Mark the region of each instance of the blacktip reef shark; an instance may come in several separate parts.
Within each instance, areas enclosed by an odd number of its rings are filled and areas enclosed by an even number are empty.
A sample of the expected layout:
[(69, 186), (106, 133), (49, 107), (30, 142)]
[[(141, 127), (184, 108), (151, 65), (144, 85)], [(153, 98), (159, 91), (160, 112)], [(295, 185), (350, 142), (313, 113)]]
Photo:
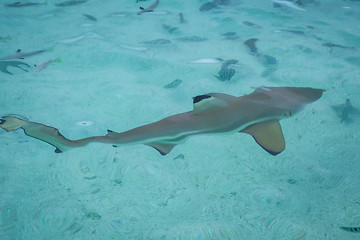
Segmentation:
[(159, 2), (159, 0), (156, 0), (154, 3), (147, 8), (146, 9), (142, 7), (140, 7), (140, 10), (142, 10), (138, 12), (137, 15), (140, 15), (144, 13), (151, 12), (158, 6)]
[(56, 46), (53, 46), (47, 49), (38, 50), (29, 52), (22, 52), (21, 49), (18, 49), (15, 54), (10, 55), (2, 57), (0, 57), (0, 60), (20, 59), (25, 59), (23, 58), (28, 57), (40, 54), (46, 52), (53, 51), (55, 47)]
[(250, 134), (262, 148), (274, 156), (280, 153), (285, 149), (285, 142), (279, 120), (291, 116), (300, 110), (306, 105), (319, 99), (325, 90), (305, 87), (264, 87), (256, 89), (252, 94), (239, 97), (221, 93), (211, 93), (193, 97), (193, 110), (170, 116), (161, 120), (120, 133), (109, 130), (105, 136), (94, 136), (77, 140), (70, 140), (64, 137), (56, 128), (39, 123), (27, 121), (11, 116), (4, 116), (0, 121), (0, 127), (8, 132), (21, 128), (29, 136), (43, 141), (56, 147), (55, 153), (59, 153), (73, 148), (82, 147), (93, 142), (107, 143), (115, 146), (127, 144), (144, 144), (153, 147), (162, 155), (168, 154), (175, 146), (191, 136), (202, 134), (215, 134), (239, 132)]

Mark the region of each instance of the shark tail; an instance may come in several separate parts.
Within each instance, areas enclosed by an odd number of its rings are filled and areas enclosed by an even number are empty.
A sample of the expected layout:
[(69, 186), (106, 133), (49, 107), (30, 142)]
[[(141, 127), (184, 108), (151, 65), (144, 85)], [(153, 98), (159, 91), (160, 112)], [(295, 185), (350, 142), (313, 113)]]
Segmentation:
[(4, 116), (0, 121), (0, 127), (6, 131), (13, 131), (19, 129), (23, 129), (26, 135), (38, 139), (56, 147), (55, 153), (60, 153), (67, 150), (71, 148), (84, 146), (84, 145), (95, 140), (94, 137), (77, 140), (70, 140), (64, 137), (56, 128), (48, 126), (38, 123), (28, 121), (20, 119), (16, 117)]

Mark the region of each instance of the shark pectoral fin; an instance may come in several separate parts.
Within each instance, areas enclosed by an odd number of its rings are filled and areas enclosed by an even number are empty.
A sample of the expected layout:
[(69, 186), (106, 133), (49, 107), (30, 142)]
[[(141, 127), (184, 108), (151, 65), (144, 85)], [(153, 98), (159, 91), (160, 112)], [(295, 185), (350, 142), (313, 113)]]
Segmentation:
[(221, 97), (217, 97), (215, 94), (209, 93), (211, 94), (200, 95), (193, 98), (193, 112), (197, 112), (206, 111), (213, 108), (219, 107), (223, 107), (228, 106), (229, 101)]
[(285, 148), (285, 140), (281, 128), (281, 126), (278, 120), (272, 120), (270, 121), (256, 123), (248, 127), (241, 131), (245, 133), (250, 134), (261, 147), (268, 152), (274, 156), (282, 152)]
[(24, 130), (25, 134), (31, 137), (38, 139), (56, 147), (55, 153), (60, 153), (65, 150), (71, 147), (76, 147), (76, 144), (72, 141), (68, 139), (61, 135), (58, 129), (48, 126), (39, 123), (31, 122), (14, 117), (4, 116), (0, 121), (0, 127), (7, 131), (11, 131), (16, 130), (20, 128)]
[(168, 154), (176, 145), (177, 144), (170, 144), (154, 142), (155, 143), (152, 143), (144, 144), (150, 146), (157, 150), (162, 156), (163, 154), (163, 156)]

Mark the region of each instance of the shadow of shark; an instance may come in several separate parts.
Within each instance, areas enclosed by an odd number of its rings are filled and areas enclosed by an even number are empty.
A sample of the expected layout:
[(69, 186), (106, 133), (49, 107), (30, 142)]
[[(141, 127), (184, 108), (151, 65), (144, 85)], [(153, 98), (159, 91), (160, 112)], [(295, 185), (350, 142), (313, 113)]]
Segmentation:
[(260, 146), (272, 155), (277, 155), (285, 149), (285, 142), (279, 120), (293, 115), (299, 111), (306, 105), (319, 99), (325, 90), (320, 89), (297, 87), (263, 87), (257, 89), (251, 94), (239, 97), (221, 93), (211, 93), (194, 97), (192, 111), (182, 113), (170, 116), (159, 121), (138, 127), (124, 132), (119, 133), (109, 130), (105, 136), (94, 136), (77, 140), (70, 140), (64, 137), (56, 128), (10, 116), (4, 116), (0, 121), (0, 127), (7, 131), (12, 131), (21, 128), (29, 136), (39, 139), (56, 147), (55, 153), (59, 153), (72, 148), (81, 147), (93, 142), (98, 142), (116, 145), (131, 144), (144, 144), (153, 147), (162, 155), (168, 154), (175, 146), (191, 136), (202, 134), (215, 134), (239, 132), (250, 134)]

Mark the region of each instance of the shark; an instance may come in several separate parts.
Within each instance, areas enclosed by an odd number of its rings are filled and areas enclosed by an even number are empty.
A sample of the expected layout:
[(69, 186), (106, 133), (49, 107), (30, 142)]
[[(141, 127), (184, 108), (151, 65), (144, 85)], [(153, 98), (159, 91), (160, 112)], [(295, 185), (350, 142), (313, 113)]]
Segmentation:
[(140, 7), (141, 12), (140, 10), (137, 14), (137, 15), (141, 15), (141, 14), (150, 12), (154, 11), (154, 9), (158, 6), (159, 2), (159, 0), (156, 0), (154, 3), (147, 8), (146, 9), (142, 7)]
[(2, 57), (0, 57), (0, 60), (20, 59), (24, 59), (25, 57), (29, 57), (40, 54), (45, 52), (49, 52), (54, 50), (55, 46), (53, 46), (47, 49), (43, 49), (29, 52), (22, 52), (21, 49), (18, 49), (15, 54), (10, 55)]
[(56, 128), (42, 124), (21, 119), (13, 115), (0, 118), (0, 127), (6, 131), (21, 129), (29, 136), (43, 141), (55, 147), (55, 152), (60, 153), (74, 148), (83, 147), (91, 143), (96, 142), (111, 144), (115, 147), (126, 144), (144, 144), (153, 147), (162, 155), (167, 155), (176, 145), (181, 143), (191, 136), (202, 134), (219, 134), (240, 132), (251, 135), (260, 146), (269, 153), (274, 156), (282, 152), (285, 148), (285, 141), (279, 121), (284, 118), (292, 116), (307, 105), (319, 99), (325, 90), (307, 87), (263, 87), (255, 89), (251, 94), (238, 97), (223, 93), (210, 93), (193, 97), (193, 110), (176, 114), (155, 122), (134, 128), (124, 132), (117, 132), (110, 130), (103, 136), (93, 136), (76, 140), (71, 140), (63, 136)]

